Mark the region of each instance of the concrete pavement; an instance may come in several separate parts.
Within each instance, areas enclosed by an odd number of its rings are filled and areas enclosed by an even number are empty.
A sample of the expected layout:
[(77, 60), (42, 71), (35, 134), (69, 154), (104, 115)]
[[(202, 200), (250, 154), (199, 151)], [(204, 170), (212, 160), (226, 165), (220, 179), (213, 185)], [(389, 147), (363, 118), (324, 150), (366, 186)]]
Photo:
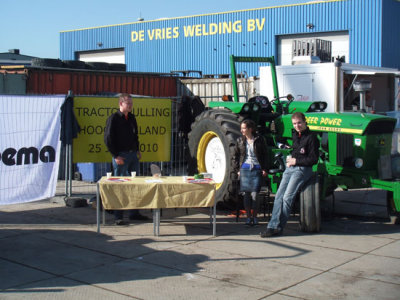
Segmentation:
[[(247, 228), (243, 224), (243, 218), (237, 224), (233, 215), (219, 211), (217, 215), (217, 237), (213, 237), (207, 209), (189, 209), (187, 216), (184, 209), (163, 210), (159, 237), (153, 237), (153, 223), (133, 222), (128, 226), (105, 225), (101, 230), (101, 234), (96, 234), (96, 212), (92, 207), (68, 208), (60, 201), (46, 200), (32, 203), (0, 206), (0, 299), (208, 299), (400, 299), (400, 227), (374, 216), (366, 217), (333, 216), (323, 221), (321, 233), (315, 234), (305, 234), (297, 230), (298, 222), (296, 216), (291, 219), (283, 236), (263, 240), (258, 235), (267, 221), (261, 220), (263, 226)], [(112, 224), (112, 216), (107, 214), (108, 223)]]

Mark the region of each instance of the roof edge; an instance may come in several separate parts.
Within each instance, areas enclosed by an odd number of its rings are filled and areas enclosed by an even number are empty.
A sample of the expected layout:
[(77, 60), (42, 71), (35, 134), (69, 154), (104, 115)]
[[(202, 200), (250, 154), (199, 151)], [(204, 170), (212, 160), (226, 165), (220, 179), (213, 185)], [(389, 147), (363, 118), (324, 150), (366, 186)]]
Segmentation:
[(202, 14), (177, 17), (165, 18), (143, 21), (130, 22), (117, 24), (98, 26), (84, 28), (60, 31), (59, 33), (64, 33), (80, 31), (96, 29), (128, 25), (137, 24), (166, 21), (180, 19), (200, 17), (204, 16), (219, 15), (234, 13), (240, 12), (244, 12), (258, 10), (276, 9), (277, 8), (288, 7), (308, 5), (312, 5), (326, 3), (348, 1), (346, 0), (329, 0), (325, 1), (321, 0), (322, 1), (312, 1), (304, 3), (291, 4), (285, 5), (265, 7), (249, 9), (245, 9), (232, 11), (228, 11), (215, 13)]

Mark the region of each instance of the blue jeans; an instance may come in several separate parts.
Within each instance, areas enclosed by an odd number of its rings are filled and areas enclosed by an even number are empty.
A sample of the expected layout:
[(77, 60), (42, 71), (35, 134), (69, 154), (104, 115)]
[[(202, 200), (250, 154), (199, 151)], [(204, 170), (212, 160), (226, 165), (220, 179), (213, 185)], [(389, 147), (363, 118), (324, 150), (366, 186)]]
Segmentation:
[(271, 219), (268, 224), (267, 228), (274, 229), (283, 229), (287, 222), (289, 218), (292, 205), (298, 191), (304, 182), (305, 183), (312, 175), (312, 167), (293, 166), (285, 169), (282, 179), (275, 197), (273, 209)]
[[(113, 169), (114, 176), (131, 176), (131, 172), (134, 171), (138, 172), (136, 173), (137, 177), (139, 174), (139, 161), (137, 155), (136, 151), (131, 152), (122, 152), (118, 155), (125, 158), (124, 163), (123, 165), (118, 165), (113, 157), (112, 161)], [(123, 210), (114, 210), (114, 214), (115, 220), (123, 219)], [(138, 210), (129, 210), (129, 216), (134, 216), (140, 213)]]
[(138, 173), (135, 175), (140, 175), (138, 174), (139, 168), (139, 161), (137, 157), (137, 153), (135, 152), (122, 152), (118, 155), (125, 158), (124, 163), (123, 165), (118, 165), (113, 157), (112, 162), (114, 172), (113, 176), (131, 176), (131, 171), (135, 171)]

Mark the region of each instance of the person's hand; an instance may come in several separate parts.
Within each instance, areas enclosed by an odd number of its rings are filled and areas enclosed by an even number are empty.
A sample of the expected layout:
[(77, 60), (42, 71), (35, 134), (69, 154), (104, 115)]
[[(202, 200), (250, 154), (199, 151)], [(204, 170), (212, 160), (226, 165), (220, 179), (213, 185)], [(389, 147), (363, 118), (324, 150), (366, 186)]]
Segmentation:
[(116, 156), (118, 157), (115, 157), (115, 161), (117, 165), (122, 165), (124, 164), (124, 160), (125, 158), (120, 156)]
[(291, 158), (287, 158), (286, 162), (286, 166), (288, 167), (297, 165), (296, 164), (296, 158), (290, 157)]
[(262, 170), (262, 176), (265, 177), (267, 176), (267, 172), (264, 170)]
[(238, 171), (237, 174), (238, 174), (238, 178), (240, 178), (240, 171)]
[(141, 152), (139, 151), (137, 151), (137, 158), (140, 160), (142, 156)]

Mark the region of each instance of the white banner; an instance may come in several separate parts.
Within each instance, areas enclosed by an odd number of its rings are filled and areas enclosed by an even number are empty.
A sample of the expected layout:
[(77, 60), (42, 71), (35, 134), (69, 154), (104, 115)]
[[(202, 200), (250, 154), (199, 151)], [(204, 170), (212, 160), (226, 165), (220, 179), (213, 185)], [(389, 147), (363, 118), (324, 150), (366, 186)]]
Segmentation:
[(60, 144), (60, 108), (66, 96), (22, 96), (0, 95), (0, 205), (35, 201), (55, 196), (59, 166)]

